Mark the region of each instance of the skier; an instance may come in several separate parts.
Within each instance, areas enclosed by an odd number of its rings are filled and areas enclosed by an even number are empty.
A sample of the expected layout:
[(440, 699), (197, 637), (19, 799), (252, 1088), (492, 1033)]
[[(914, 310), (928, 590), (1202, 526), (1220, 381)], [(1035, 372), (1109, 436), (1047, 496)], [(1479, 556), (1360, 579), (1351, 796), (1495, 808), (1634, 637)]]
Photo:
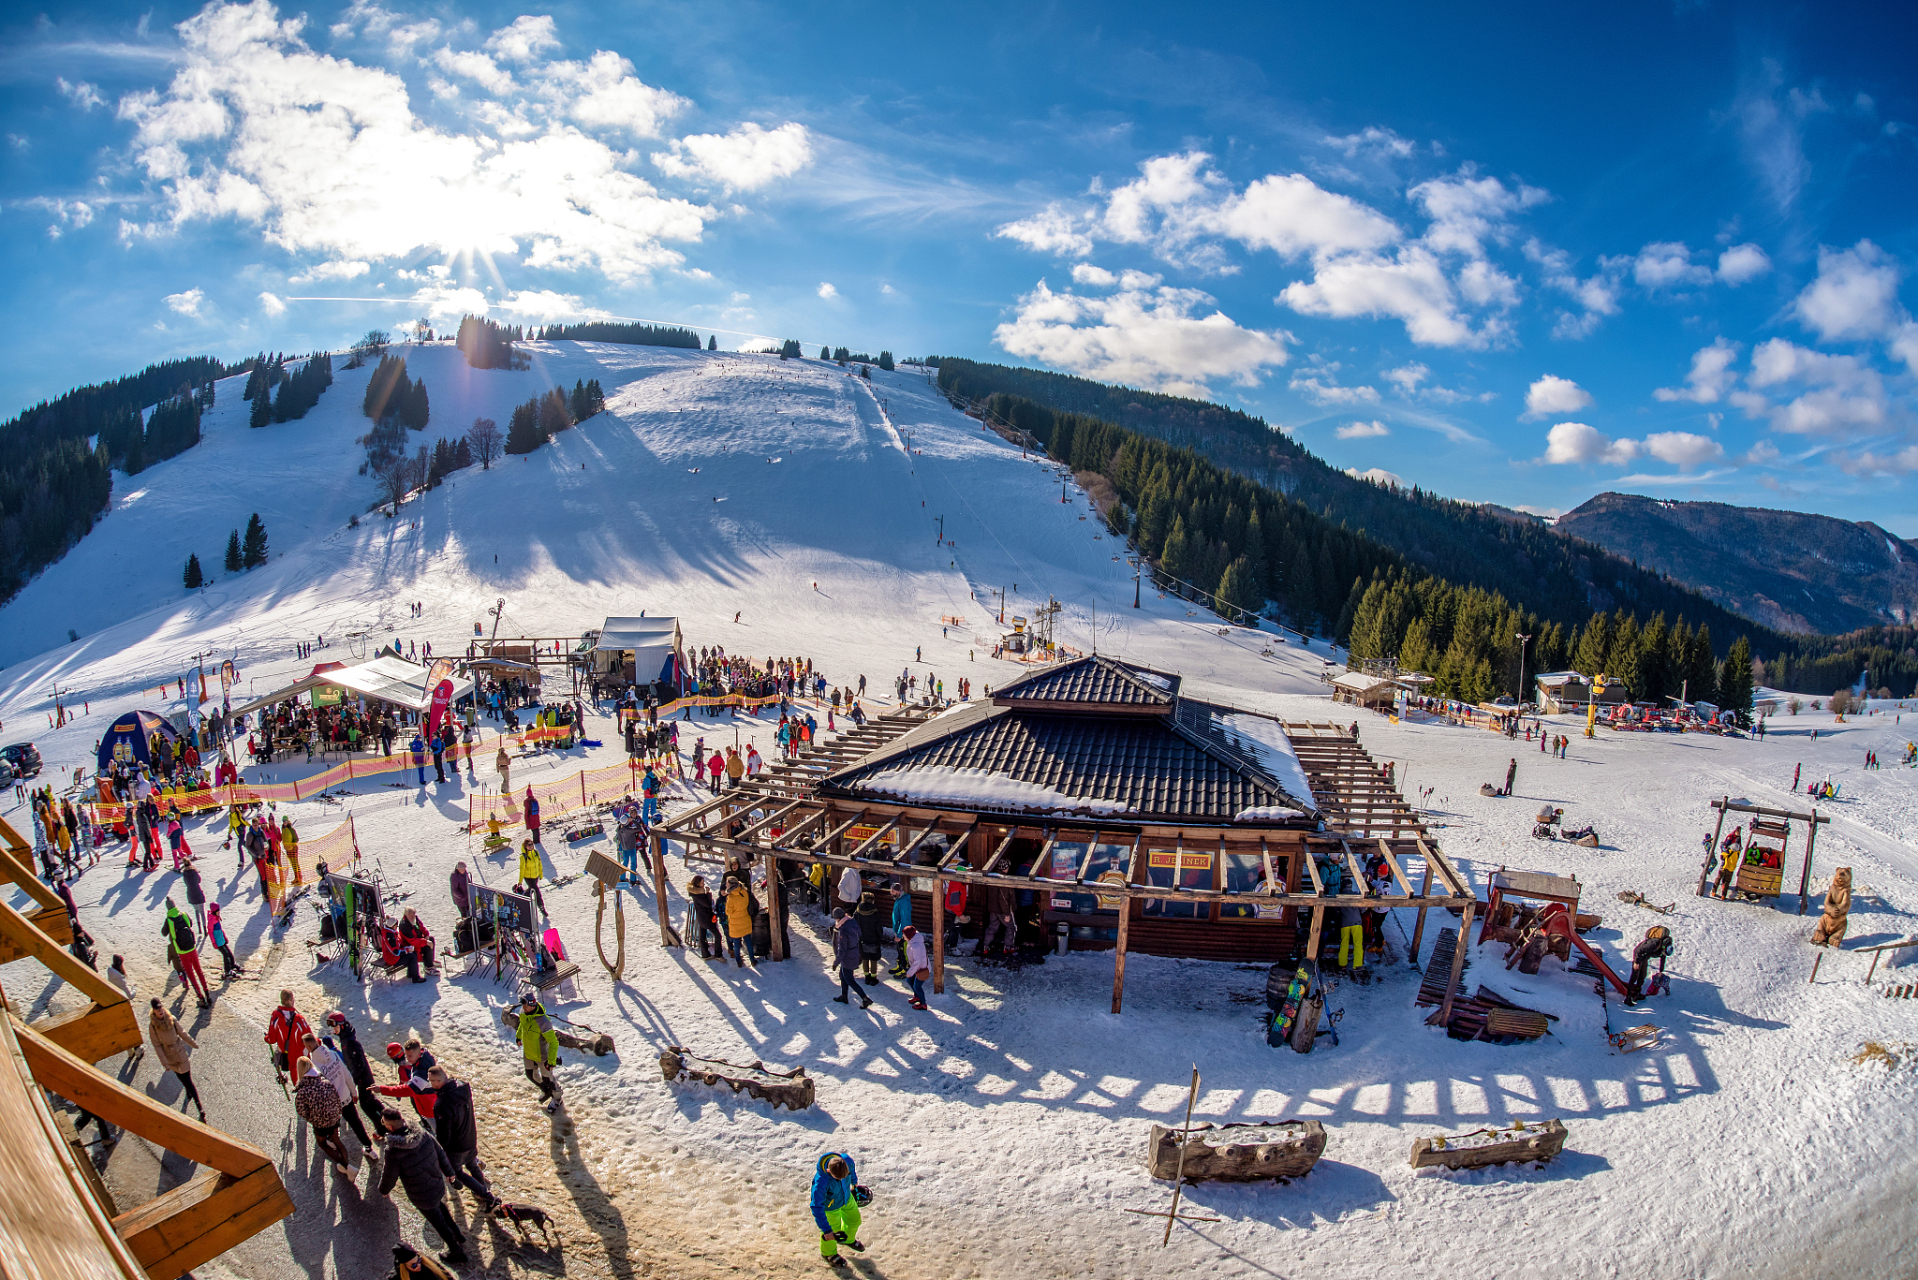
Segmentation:
[(541, 913), (545, 915), (545, 908), (538, 884), (543, 871), (543, 862), (533, 839), (523, 839), (519, 855), (520, 892), (533, 898)]
[(833, 1267), (844, 1267), (847, 1261), (839, 1254), (838, 1245), (843, 1244), (856, 1252), (864, 1252), (865, 1244), (856, 1238), (861, 1221), (860, 1204), (870, 1201), (870, 1192), (856, 1181), (856, 1168), (851, 1157), (844, 1153), (829, 1153), (819, 1158), (810, 1193), (811, 1212), (820, 1232), (820, 1255)]

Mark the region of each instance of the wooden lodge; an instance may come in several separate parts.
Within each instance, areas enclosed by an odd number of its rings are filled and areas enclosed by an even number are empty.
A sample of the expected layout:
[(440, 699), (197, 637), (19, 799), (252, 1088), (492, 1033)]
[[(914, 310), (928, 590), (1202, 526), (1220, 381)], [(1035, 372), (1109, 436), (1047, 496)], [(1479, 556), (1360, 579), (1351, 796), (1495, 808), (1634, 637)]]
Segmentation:
[[(1379, 903), (1362, 892), (1327, 893), (1315, 860), (1333, 859), (1363, 888), (1362, 862), (1381, 851), (1393, 873), (1390, 906), (1419, 908), (1416, 954), (1429, 907), (1463, 908), (1468, 929), (1475, 899), (1410, 809), (1345, 727), (1294, 723), (1181, 695), (1179, 677), (1096, 654), (1025, 675), (984, 700), (938, 711), (916, 707), (881, 716), (664, 823), (653, 834), (655, 878), (664, 879), (664, 843), (680, 843), (690, 863), (762, 859), (770, 882), (790, 880), (797, 865), (857, 866), (870, 887), (902, 879), (913, 893), (915, 922), (931, 936), (934, 990), (942, 991), (948, 913), (933, 909), (953, 881), (972, 894), (1010, 888), (1027, 911), (1036, 906), (1049, 938), (1063, 925), (1072, 949), (1115, 951), (1114, 1013), (1119, 1010), (1127, 952), (1267, 963), (1318, 954), (1328, 908)], [(780, 912), (774, 910), (771, 955), (786, 958)], [(661, 906), (662, 940), (680, 944)]]

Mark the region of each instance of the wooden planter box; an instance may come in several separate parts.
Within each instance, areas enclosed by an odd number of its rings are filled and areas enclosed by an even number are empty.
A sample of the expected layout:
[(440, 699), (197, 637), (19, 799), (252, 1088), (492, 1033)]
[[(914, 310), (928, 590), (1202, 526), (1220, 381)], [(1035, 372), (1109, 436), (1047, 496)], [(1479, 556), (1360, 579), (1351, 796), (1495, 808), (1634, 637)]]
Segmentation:
[(733, 1064), (723, 1060), (701, 1057), (679, 1046), (671, 1046), (661, 1052), (659, 1060), (664, 1080), (670, 1082), (690, 1078), (713, 1086), (724, 1082), (736, 1093), (742, 1090), (753, 1096), (793, 1110), (806, 1109), (814, 1104), (814, 1082), (801, 1066), (789, 1072), (772, 1072), (756, 1059), (749, 1065)]
[[(1316, 1120), (1196, 1127), (1185, 1135), (1184, 1179), (1240, 1181), (1298, 1178), (1311, 1171), (1327, 1145), (1324, 1127)], [(1149, 1139), (1148, 1164), (1152, 1177), (1169, 1180), (1180, 1174), (1180, 1143), (1177, 1131), (1155, 1123)]]
[(1461, 1135), (1417, 1139), (1413, 1145), (1410, 1162), (1415, 1169), (1435, 1167), (1454, 1169), (1482, 1168), (1504, 1163), (1548, 1160), (1562, 1152), (1566, 1131), (1561, 1121), (1554, 1119), (1543, 1123), (1517, 1122), (1508, 1127)]

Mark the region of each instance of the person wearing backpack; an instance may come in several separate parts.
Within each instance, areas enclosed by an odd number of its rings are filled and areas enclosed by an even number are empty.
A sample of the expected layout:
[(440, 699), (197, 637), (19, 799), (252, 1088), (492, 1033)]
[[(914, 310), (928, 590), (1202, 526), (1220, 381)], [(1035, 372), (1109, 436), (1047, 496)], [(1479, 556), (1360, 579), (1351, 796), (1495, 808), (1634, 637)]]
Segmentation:
[(203, 1009), (211, 1007), (210, 992), (198, 958), (198, 943), (190, 920), (183, 914), (169, 897), (166, 902), (166, 914), (162, 931), (167, 941), (172, 964), (181, 977), (184, 984), (196, 994), (198, 1007)]

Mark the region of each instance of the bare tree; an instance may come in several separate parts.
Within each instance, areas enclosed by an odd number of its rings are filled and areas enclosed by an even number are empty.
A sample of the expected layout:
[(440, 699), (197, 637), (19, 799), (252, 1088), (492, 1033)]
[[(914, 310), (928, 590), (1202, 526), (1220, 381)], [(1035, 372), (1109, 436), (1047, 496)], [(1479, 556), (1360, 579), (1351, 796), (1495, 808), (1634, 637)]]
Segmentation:
[(383, 353), (390, 340), (390, 336), (386, 331), (375, 329), (368, 332), (353, 345), (354, 352), (363, 355), (377, 356)]
[(375, 477), (387, 502), (397, 511), (397, 507), (414, 488), (412, 481), (412, 461), (403, 455), (383, 461), (375, 472)]
[(502, 444), (501, 434), (495, 421), (489, 418), (478, 417), (466, 434), (474, 456), (481, 462), (483, 470), (490, 470), (490, 462), (500, 456)]

